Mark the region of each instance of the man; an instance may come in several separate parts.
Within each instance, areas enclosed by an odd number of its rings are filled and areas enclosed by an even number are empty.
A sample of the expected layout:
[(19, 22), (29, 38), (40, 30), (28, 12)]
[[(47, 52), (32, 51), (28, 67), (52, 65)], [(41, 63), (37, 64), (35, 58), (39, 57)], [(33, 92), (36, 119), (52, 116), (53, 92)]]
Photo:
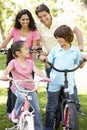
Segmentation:
[[(62, 21), (56, 17), (55, 18), (53, 17), (52, 16), (50, 12), (50, 9), (44, 4), (42, 4), (38, 6), (35, 11), (36, 14), (39, 19), (40, 20), (36, 23), (37, 27), (38, 30), (41, 38), (41, 45), (43, 49), (45, 55), (48, 55), (51, 49), (52, 48), (56, 45), (58, 44), (58, 43), (55, 37), (54, 36), (54, 32), (58, 26), (59, 28), (59, 26), (67, 23), (64, 23), (64, 20)], [(75, 34), (78, 42), (78, 46), (81, 51), (83, 51), (83, 38), (82, 33), (78, 27), (76, 26), (71, 26), (72, 30)], [(79, 114), (83, 115), (85, 114), (81, 112), (83, 111), (81, 111), (79, 101), (77, 104), (78, 108), (77, 106), (78, 109), (77, 109), (79, 113)], [(49, 69), (46, 65), (45, 67), (46, 73), (49, 78), (50, 71), (50, 67)], [(78, 94), (76, 92), (78, 91), (75, 91), (76, 95), (75, 93), (76, 97), (76, 101), (78, 98)], [(76, 85), (75, 86), (75, 90), (77, 90)], [(42, 60), (42, 58), (39, 59)]]

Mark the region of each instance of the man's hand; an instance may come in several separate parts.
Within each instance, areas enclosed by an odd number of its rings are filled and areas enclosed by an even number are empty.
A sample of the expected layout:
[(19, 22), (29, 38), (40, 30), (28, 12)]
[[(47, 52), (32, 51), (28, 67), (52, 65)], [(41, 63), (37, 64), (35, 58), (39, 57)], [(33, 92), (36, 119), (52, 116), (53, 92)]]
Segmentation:
[(83, 45), (80, 45), (78, 46), (81, 52), (85, 49), (84, 48)]

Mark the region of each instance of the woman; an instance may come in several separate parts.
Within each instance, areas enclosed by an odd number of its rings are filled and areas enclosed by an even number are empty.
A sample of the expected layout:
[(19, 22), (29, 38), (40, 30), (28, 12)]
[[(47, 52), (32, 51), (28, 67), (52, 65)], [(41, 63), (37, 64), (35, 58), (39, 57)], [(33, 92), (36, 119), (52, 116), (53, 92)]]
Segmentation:
[[(25, 41), (28, 45), (28, 48), (32, 48), (37, 49), (37, 46), (38, 48), (40, 42), (40, 38), (39, 34), (36, 29), (35, 23), (33, 18), (31, 12), (26, 9), (21, 10), (18, 14), (17, 14), (15, 19), (14, 26), (11, 30), (9, 34), (0, 46), (0, 50), (1, 49), (7, 46), (7, 44), (11, 41), (9, 40), (13, 39), (13, 42), (20, 40), (21, 40)], [(12, 95), (13, 97), (13, 95), (10, 90), (11, 89), (8, 89), (8, 93), (7, 106), (7, 112), (9, 116), (9, 112), (10, 114), (13, 108), (14, 104), (15, 101), (13, 100), (12, 102), (11, 97)], [(7, 63), (6, 63), (7, 65), (9, 61), (13, 58), (11, 54), (9, 53), (8, 52), (7, 59)], [(29, 59), (33, 59), (33, 57), (31, 53), (29, 56)], [(11, 50), (7, 51), (10, 52), (10, 51)], [(9, 86), (11, 86), (10, 84)], [(13, 107), (12, 105), (13, 103)]]

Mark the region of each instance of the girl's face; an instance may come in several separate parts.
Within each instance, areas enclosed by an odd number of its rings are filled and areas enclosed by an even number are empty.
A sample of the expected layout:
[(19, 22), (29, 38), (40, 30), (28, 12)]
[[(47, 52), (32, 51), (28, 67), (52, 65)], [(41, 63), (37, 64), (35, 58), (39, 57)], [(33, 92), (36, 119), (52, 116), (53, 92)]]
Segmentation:
[(24, 43), (20, 51), (20, 56), (24, 58), (30, 57), (29, 56), (29, 51), (27, 43)]
[(30, 21), (28, 16), (29, 15), (25, 14), (23, 15), (22, 15), (20, 19), (18, 21), (20, 22), (21, 26), (25, 28), (28, 27)]

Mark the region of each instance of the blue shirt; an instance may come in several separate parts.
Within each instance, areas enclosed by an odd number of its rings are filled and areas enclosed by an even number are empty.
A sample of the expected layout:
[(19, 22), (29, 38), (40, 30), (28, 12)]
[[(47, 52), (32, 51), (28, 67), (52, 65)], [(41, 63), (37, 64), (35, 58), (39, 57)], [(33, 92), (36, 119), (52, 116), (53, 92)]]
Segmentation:
[[(71, 69), (75, 68), (76, 64), (77, 66), (81, 60), (81, 54), (79, 48), (75, 46), (71, 45), (71, 47), (66, 51), (62, 48), (60, 48), (62, 47), (58, 45), (53, 48), (51, 50), (48, 56), (48, 61), (52, 63), (55, 67), (62, 70), (67, 69)], [(64, 85), (64, 73), (62, 72), (58, 72), (53, 69), (51, 69), (50, 77), (51, 79), (51, 83), (50, 81), (48, 91), (55, 92), (59, 90), (60, 90), (61, 85)], [(74, 72), (69, 72), (67, 76), (68, 77), (68, 81), (69, 89), (70, 94), (73, 94), (74, 92)]]

